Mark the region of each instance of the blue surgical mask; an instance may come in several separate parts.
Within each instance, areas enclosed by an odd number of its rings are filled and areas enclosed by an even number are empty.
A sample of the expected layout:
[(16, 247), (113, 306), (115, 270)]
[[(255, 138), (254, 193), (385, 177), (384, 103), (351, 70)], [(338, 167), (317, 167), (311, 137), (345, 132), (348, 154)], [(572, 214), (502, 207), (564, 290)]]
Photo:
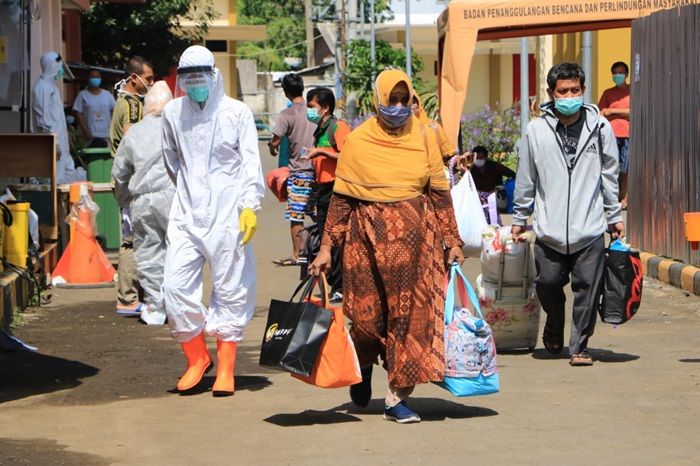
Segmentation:
[(626, 76), (625, 74), (613, 74), (612, 77), (614, 83), (618, 86), (622, 85), (624, 82), (625, 84)]
[(317, 124), (321, 121), (322, 117), (322, 116), (318, 114), (318, 110), (315, 108), (307, 108), (307, 119), (311, 122), (315, 124)]
[(207, 86), (195, 86), (187, 89), (187, 94), (191, 100), (197, 103), (203, 103), (208, 100), (209, 90)]
[(583, 96), (576, 96), (578, 97), (564, 98), (555, 98), (555, 109), (563, 115), (568, 116), (574, 115), (577, 111), (578, 112), (583, 104)]
[(101, 83), (101, 78), (99, 77), (92, 77), (90, 78), (89, 79), (89, 86), (93, 88), (97, 88), (100, 87)]
[(55, 80), (59, 80), (63, 79), (65, 73), (63, 68), (60, 68), (57, 73), (55, 77)]
[(387, 106), (380, 104), (379, 107), (379, 117), (386, 126), (391, 129), (396, 129), (405, 125), (413, 113), (411, 107)]

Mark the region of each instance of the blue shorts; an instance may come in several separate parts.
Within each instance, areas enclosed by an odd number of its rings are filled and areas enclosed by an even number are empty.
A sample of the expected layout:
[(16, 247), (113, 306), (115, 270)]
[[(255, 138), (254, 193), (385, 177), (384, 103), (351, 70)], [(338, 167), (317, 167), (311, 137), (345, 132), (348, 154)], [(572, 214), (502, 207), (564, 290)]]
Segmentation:
[(294, 172), (289, 175), (287, 182), (288, 195), (287, 208), (285, 215), (285, 219), (290, 221), (303, 223), (305, 218), (305, 210), (314, 185), (315, 177), (313, 172)]
[(629, 138), (617, 138), (617, 143), (619, 155), (619, 173), (628, 173), (629, 157)]

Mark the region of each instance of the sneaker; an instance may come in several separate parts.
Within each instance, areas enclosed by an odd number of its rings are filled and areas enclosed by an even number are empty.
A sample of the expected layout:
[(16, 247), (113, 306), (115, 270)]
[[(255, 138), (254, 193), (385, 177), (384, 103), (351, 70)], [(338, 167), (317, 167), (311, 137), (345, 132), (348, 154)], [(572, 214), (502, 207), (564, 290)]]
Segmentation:
[(372, 394), (371, 381), (373, 365), (371, 365), (361, 369), (362, 381), (350, 386), (350, 398), (355, 405), (362, 408), (367, 407), (371, 399)]
[(332, 304), (337, 304), (342, 303), (343, 297), (342, 293), (335, 291), (329, 298), (329, 302)]
[(409, 423), (417, 423), (421, 421), (420, 416), (407, 407), (405, 401), (401, 401), (401, 402), (393, 407), (385, 407), (384, 412), (384, 419), (397, 422), (402, 424)]

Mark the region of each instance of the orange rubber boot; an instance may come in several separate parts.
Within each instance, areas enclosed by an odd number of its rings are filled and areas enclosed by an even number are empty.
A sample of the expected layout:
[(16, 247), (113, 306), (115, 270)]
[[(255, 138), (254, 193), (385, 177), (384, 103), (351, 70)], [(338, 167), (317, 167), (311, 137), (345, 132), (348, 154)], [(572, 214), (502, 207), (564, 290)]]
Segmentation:
[(202, 378), (213, 366), (212, 358), (209, 354), (206, 344), (204, 331), (190, 341), (181, 344), (184, 353), (187, 359), (187, 368), (185, 372), (181, 377), (177, 384), (177, 390), (181, 392), (189, 390), (196, 386), (200, 382)]
[(215, 397), (230, 396), (234, 394), (234, 371), (237, 348), (237, 342), (225, 342), (217, 339), (217, 375), (212, 390)]

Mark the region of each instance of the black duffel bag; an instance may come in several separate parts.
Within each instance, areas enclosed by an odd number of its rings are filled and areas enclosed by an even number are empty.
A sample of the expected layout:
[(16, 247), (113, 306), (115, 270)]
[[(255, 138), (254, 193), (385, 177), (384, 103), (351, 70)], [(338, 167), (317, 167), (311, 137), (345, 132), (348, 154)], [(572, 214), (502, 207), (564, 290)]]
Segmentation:
[[(334, 314), (329, 310), (308, 302), (317, 283), (319, 283), (322, 293), (326, 298), (323, 302), (328, 302), (325, 280), (319, 277), (309, 276), (297, 288), (289, 301), (271, 300), (266, 327), (261, 346), (260, 365), (285, 371), (304, 376), (310, 376), (320, 352), (320, 348), (326, 337)], [(294, 301), (296, 296), (303, 287), (304, 289), (299, 301)]]
[(631, 319), (638, 311), (641, 301), (643, 282), (643, 271), (639, 251), (635, 250), (623, 251), (607, 249), (606, 254), (603, 283), (603, 291), (599, 307), (599, 314), (603, 322), (613, 324), (622, 324)]

